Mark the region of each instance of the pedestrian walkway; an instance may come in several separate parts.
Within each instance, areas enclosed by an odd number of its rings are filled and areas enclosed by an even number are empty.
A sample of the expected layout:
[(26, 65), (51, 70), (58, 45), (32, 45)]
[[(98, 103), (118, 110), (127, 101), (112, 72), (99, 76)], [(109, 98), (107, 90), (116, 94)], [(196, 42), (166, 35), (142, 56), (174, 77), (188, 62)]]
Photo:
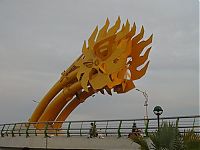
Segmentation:
[(126, 137), (122, 137), (118, 138), (117, 136), (108, 136), (103, 139), (97, 137), (93, 138), (89, 138), (86, 136), (81, 136), (83, 137), (77, 136), (72, 137), (60, 136), (54, 136), (46, 138), (43, 136), (31, 136), (27, 138), (24, 136), (18, 136), (14, 137), (8, 137), (0, 138), (0, 149), (2, 150), (11, 149), (17, 149), (15, 148), (21, 149), (25, 148), (34, 149), (62, 149), (107, 149), (111, 150), (112, 149), (118, 150), (116, 149), (123, 150), (130, 150), (128, 149), (135, 150), (139, 150), (139, 145), (133, 142), (129, 139)]

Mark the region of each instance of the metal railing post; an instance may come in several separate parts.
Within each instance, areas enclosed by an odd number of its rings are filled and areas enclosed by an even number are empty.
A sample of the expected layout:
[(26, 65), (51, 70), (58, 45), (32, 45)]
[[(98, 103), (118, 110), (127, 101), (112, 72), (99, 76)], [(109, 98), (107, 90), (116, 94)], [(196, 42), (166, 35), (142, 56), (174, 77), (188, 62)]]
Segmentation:
[(194, 118), (192, 130), (194, 130), (195, 120), (195, 116)]
[(9, 130), (10, 124), (9, 124), (6, 131), (6, 135), (8, 136), (8, 132)]
[(58, 130), (60, 130), (56, 128), (55, 131), (56, 136), (58, 136)]
[[(35, 136), (37, 136), (37, 128), (35, 128)], [(36, 124), (36, 126), (37, 126), (37, 125)]]
[(4, 133), (3, 133), (5, 126), (5, 124), (4, 124), (1, 130), (1, 137), (4, 137)]
[(96, 125), (96, 121), (93, 122), (94, 126), (93, 124), (93, 129), (92, 136), (96, 137), (97, 130)]
[(18, 133), (20, 137), (21, 135), (21, 131), (20, 133), (22, 126), (22, 124), (20, 124), (20, 127)]
[(46, 135), (43, 137), (48, 138), (47, 129), (48, 131), (48, 125), (49, 125), (47, 121), (44, 131), (44, 135)]
[(30, 123), (28, 123), (26, 130), (26, 138), (29, 137), (29, 133), (28, 132), (30, 125)]
[(70, 131), (69, 133), (70, 130), (71, 122), (69, 122), (67, 132), (67, 137), (70, 137)]
[(178, 129), (179, 123), (179, 116), (176, 121), (176, 126)]
[(145, 130), (145, 134), (147, 138), (148, 136), (148, 128), (149, 124), (149, 120), (148, 118), (146, 123)]
[(106, 137), (107, 135), (107, 133), (108, 121), (107, 122), (105, 132)]
[(121, 137), (121, 131), (120, 131), (122, 123), (122, 119), (119, 124), (118, 131), (118, 137)]
[(12, 137), (14, 137), (14, 132), (16, 125), (15, 123), (14, 125), (11, 132), (12, 133)]
[(80, 136), (82, 136), (82, 128), (83, 122), (81, 122), (80, 132)]

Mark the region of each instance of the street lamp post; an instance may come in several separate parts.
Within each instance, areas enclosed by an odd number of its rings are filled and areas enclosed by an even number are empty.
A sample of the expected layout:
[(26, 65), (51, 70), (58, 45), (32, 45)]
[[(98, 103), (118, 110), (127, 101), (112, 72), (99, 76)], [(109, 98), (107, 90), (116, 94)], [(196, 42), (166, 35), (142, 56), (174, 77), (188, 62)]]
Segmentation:
[(144, 119), (145, 131), (145, 136), (149, 137), (148, 136), (148, 126), (149, 122), (148, 117), (148, 108), (147, 110), (148, 104), (148, 96), (146, 92), (145, 90), (145, 92), (139, 89), (135, 89), (138, 91), (142, 93), (145, 99), (144, 105), (145, 109)]
[(154, 110), (153, 111), (155, 115), (157, 115), (158, 128), (158, 132), (160, 127), (159, 124), (159, 116), (163, 113), (163, 109), (159, 106), (154, 107)]
[(138, 91), (142, 93), (145, 99), (144, 105), (145, 107), (145, 112), (144, 119), (147, 120), (148, 120), (148, 108), (147, 110), (148, 104), (148, 96), (146, 92), (145, 90), (145, 92), (139, 89), (135, 89)]

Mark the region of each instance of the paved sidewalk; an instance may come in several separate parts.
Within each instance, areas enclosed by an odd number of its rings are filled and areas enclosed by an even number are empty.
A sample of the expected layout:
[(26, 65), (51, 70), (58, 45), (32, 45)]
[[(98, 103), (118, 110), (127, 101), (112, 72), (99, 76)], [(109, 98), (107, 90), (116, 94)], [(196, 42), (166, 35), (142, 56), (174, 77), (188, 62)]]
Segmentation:
[(6, 147), (10, 148), (8, 149), (15, 148), (13, 149), (18, 148), (23, 149), (21, 148), (27, 147), (31, 149), (37, 148), (44, 149), (48, 148), (53, 149), (105, 149), (110, 150), (114, 149), (127, 150), (131, 149), (132, 150), (139, 150), (139, 145), (133, 142), (129, 139), (127, 137), (123, 137), (119, 138), (114, 136), (109, 136), (102, 139), (98, 138), (88, 138), (85, 136), (80, 137), (80, 136), (69, 137), (63, 136), (55, 136), (48, 138), (44, 138), (44, 136), (32, 136), (27, 138), (24, 136), (17, 136), (15, 137), (0, 137), (0, 150), (7, 149)]

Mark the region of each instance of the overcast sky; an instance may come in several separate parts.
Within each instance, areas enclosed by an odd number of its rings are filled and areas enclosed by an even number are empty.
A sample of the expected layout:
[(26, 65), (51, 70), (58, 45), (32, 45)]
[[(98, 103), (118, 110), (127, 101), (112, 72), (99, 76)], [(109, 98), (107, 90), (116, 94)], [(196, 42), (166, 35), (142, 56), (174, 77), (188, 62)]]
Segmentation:
[[(199, 49), (198, 45), (199, 25), (199, 5), (197, 0), (170, 0), (172, 1), (156, 0), (153, 1), (145, 0), (140, 1), (136, 0), (65, 0), (23, 0), (13, 1), (1, 0), (0, 3), (0, 123), (11, 122), (27, 121), (37, 105), (32, 100), (39, 101), (50, 88), (60, 78), (60, 73), (70, 65), (81, 53), (83, 41), (87, 40), (96, 25), (102, 26), (108, 16), (112, 25), (120, 15), (123, 23), (128, 19), (132, 23), (136, 22), (137, 30), (144, 24), (146, 38), (154, 33), (152, 48), (149, 58), (151, 62), (146, 76), (136, 82), (137, 88), (147, 91), (149, 98), (148, 112), (150, 117), (155, 117), (152, 111), (155, 105), (160, 105), (164, 110), (163, 116), (173, 116), (192, 115), (199, 114)], [(128, 93), (120, 95), (114, 94), (113, 96), (97, 94), (82, 104), (70, 115), (69, 120), (108, 119), (120, 119), (143, 118), (144, 114), (144, 98), (140, 92), (133, 90)]]

